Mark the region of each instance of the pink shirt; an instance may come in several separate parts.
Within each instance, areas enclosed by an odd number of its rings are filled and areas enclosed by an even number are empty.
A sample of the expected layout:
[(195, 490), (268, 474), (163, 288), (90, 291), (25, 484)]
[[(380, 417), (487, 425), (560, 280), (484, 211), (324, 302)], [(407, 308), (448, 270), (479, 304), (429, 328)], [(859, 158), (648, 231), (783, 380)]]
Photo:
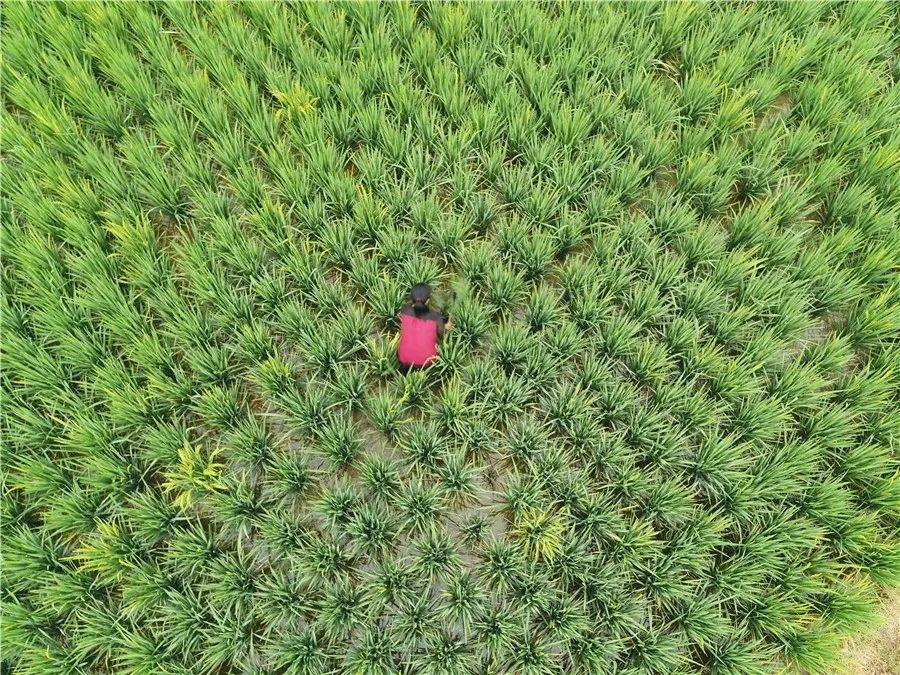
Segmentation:
[(401, 363), (408, 365), (425, 366), (437, 357), (437, 345), (438, 323), (434, 319), (421, 318), (401, 313), (400, 318), (401, 325), (400, 330), (400, 339), (398, 347), (398, 357)]

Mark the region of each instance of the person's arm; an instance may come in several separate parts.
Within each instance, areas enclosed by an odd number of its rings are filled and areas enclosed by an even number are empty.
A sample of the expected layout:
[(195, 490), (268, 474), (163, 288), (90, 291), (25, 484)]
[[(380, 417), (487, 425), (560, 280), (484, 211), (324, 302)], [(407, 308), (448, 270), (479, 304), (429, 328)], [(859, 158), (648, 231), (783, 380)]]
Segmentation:
[(432, 320), (436, 323), (437, 329), (437, 333), (438, 337), (442, 337), (445, 331), (446, 326), (445, 323), (445, 316), (441, 311), (437, 310), (432, 310), (427, 316), (428, 319)]

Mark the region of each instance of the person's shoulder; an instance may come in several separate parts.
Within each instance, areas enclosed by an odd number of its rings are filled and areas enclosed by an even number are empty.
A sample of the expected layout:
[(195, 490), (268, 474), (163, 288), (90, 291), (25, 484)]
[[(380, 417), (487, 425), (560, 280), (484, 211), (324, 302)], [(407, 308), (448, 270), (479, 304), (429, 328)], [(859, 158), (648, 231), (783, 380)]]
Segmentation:
[(438, 321), (444, 321), (444, 315), (440, 312), (435, 310), (431, 310), (422, 317), (429, 320)]
[(410, 304), (405, 304), (407, 305), (403, 305), (398, 313), (407, 315), (414, 316), (414, 310)]

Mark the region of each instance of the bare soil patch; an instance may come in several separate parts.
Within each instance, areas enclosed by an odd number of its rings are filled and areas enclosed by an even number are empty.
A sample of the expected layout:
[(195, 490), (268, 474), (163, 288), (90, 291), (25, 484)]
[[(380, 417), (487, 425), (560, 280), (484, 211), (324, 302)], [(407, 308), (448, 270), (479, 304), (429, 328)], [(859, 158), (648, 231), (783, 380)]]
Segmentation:
[(833, 672), (843, 675), (900, 675), (900, 590), (895, 590), (887, 595), (882, 606), (881, 621), (874, 625), (871, 633), (848, 640), (843, 650), (844, 663)]

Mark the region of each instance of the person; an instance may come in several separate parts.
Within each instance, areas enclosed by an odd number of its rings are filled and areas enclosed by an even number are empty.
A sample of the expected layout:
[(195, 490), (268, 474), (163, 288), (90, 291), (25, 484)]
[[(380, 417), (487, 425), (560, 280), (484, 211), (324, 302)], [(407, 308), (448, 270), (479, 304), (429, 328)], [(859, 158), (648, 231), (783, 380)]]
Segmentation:
[(412, 287), (410, 294), (410, 303), (403, 306), (399, 311), (400, 325), (400, 336), (397, 353), (402, 372), (406, 372), (411, 368), (422, 368), (427, 366), (437, 358), (437, 341), (445, 332), (445, 319), (441, 313), (428, 307), (432, 289), (426, 284), (418, 284)]

